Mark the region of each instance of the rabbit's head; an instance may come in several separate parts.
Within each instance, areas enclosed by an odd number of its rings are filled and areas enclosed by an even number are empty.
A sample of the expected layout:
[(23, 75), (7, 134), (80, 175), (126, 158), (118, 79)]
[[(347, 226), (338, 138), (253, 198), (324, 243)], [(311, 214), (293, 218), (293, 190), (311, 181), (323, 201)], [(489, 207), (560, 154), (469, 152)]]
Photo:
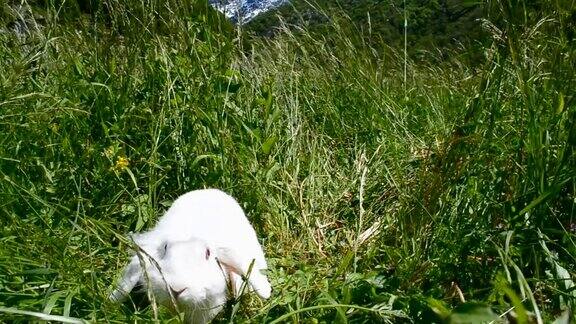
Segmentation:
[(136, 253), (127, 267), (117, 289), (112, 293), (110, 298), (114, 300), (122, 300), (132, 289), (138, 280), (152, 294), (156, 302), (167, 306), (171, 309), (186, 312), (187, 322), (196, 323), (204, 323), (209, 321), (217, 315), (222, 309), (229, 297), (238, 296), (243, 290), (243, 278), (249, 277), (249, 283), (261, 297), (266, 298), (270, 295), (270, 286), (265, 276), (257, 271), (249, 272), (253, 260), (232, 248), (224, 247), (216, 247), (211, 243), (201, 239), (193, 238), (181, 241), (177, 240), (163, 240), (156, 236), (137, 235), (133, 238), (137, 246)]
[(221, 264), (217, 258), (217, 250), (204, 241), (196, 239), (184, 241), (166, 242), (159, 247), (160, 251), (157, 252), (157, 264), (151, 263), (148, 269), (149, 281), (148, 287), (161, 302), (171, 304), (174, 300), (179, 307), (216, 306), (220, 301), (222, 305), (226, 301), (228, 290), (228, 279), (229, 275), (227, 268)]

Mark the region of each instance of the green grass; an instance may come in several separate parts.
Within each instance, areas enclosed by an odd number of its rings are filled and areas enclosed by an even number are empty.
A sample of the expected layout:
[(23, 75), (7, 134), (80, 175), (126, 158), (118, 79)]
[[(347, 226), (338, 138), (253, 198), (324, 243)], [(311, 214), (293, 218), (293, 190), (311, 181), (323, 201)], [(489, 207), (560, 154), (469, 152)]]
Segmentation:
[[(118, 2), (103, 0), (90, 16), (75, 8), (59, 11), (61, 2), (40, 3), (39, 15), (23, 15), (27, 24), (42, 20), (28, 35), (0, 32), (0, 322), (28, 322), (40, 313), (99, 322), (178, 321), (167, 312), (114, 304), (106, 298), (128, 257), (124, 234), (149, 228), (178, 195), (196, 188), (217, 187), (228, 191), (240, 201), (261, 238), (269, 263), (274, 296), (266, 302), (250, 297), (221, 316), (221, 320), (264, 322), (459, 322), (489, 320), (514, 314), (519, 323), (534, 320), (549, 322), (576, 306), (575, 274), (576, 254), (576, 141), (574, 5), (559, 0), (547, 9), (526, 7), (523, 2), (491, 1), (484, 3), (485, 27), (494, 38), (480, 53), (440, 49), (442, 60), (431, 51), (418, 61), (406, 60), (401, 50), (363, 41), (345, 18), (336, 19), (324, 36), (289, 27), (272, 39), (245, 39), (216, 16), (180, 1)], [(16, 16), (1, 2), (4, 29), (9, 31)], [(469, 65), (470, 54), (483, 60)]]

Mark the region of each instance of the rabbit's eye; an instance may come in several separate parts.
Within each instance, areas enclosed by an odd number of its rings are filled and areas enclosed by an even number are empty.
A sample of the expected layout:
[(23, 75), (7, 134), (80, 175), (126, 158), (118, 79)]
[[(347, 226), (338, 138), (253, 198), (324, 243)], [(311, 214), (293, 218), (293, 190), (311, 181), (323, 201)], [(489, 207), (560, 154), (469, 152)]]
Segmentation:
[(165, 256), (167, 252), (167, 249), (168, 245), (166, 242), (163, 247), (164, 254), (163, 255)]
[(210, 256), (210, 249), (208, 248), (206, 248), (205, 256), (206, 260), (208, 260)]

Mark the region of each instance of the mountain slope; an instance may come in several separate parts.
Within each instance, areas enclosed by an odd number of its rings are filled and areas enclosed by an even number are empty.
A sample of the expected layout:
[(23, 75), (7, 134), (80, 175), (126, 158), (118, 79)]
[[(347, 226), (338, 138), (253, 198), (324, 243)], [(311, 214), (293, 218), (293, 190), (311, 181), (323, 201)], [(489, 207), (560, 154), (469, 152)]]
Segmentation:
[(384, 2), (379, 0), (342, 0), (337, 2), (326, 0), (317, 0), (312, 7), (306, 0), (295, 0), (288, 4), (284, 4), (276, 9), (262, 14), (251, 21), (246, 25), (248, 30), (258, 35), (272, 36), (276, 27), (280, 25), (280, 19), (291, 25), (303, 25), (313, 31), (322, 31), (325, 24), (329, 22), (324, 13), (339, 12), (349, 17), (349, 21), (353, 22), (355, 28), (373, 39), (380, 39), (391, 45), (403, 43), (405, 14), (407, 19), (407, 33), (409, 47), (428, 48), (432, 45), (443, 47), (473, 40), (483, 39), (484, 35), (479, 20), (482, 16), (482, 8), (481, 4), (460, 0), (440, 0), (436, 1), (406, 0), (406, 9), (402, 0), (396, 0)]

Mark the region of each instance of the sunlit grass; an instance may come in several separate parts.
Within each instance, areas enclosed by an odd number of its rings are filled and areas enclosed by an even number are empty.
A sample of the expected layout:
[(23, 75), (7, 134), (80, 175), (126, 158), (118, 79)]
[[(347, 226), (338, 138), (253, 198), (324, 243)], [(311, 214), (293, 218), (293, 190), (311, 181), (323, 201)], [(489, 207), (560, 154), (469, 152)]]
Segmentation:
[[(521, 5), (509, 7), (507, 2), (488, 2), (486, 27), (493, 34), (493, 44), (483, 49), (484, 60), (473, 67), (460, 62), (461, 51), (451, 51), (444, 62), (434, 58), (407, 61), (405, 84), (403, 52), (364, 41), (340, 18), (331, 35), (314, 35), (303, 29), (286, 29), (273, 39), (245, 41), (229, 27), (222, 28), (205, 13), (189, 18), (184, 3), (132, 3), (132, 10), (110, 0), (107, 11), (79, 19), (61, 14), (57, 23), (53, 8), (43, 11), (45, 22), (40, 29), (29, 28), (29, 34), (0, 33), (0, 302), (0, 320), (25, 322), (41, 313), (67, 318), (114, 322), (151, 321), (155, 316), (151, 309), (112, 304), (106, 297), (127, 258), (127, 247), (120, 241), (123, 234), (151, 227), (173, 199), (188, 190), (206, 187), (220, 187), (239, 199), (262, 240), (269, 261), (273, 295), (269, 301), (246, 298), (239, 312), (225, 312), (221, 320), (269, 322), (277, 319), (355, 322), (421, 322), (457, 320), (473, 313), (488, 321), (512, 312), (519, 320), (533, 318), (548, 322), (575, 305), (574, 272), (576, 246), (574, 242), (576, 113), (573, 100), (575, 55), (569, 16), (575, 8), (558, 4), (549, 12), (530, 11), (524, 16)], [(159, 317), (165, 321), (172, 316), (161, 310)], [(27, 15), (30, 25), (37, 17)]]

